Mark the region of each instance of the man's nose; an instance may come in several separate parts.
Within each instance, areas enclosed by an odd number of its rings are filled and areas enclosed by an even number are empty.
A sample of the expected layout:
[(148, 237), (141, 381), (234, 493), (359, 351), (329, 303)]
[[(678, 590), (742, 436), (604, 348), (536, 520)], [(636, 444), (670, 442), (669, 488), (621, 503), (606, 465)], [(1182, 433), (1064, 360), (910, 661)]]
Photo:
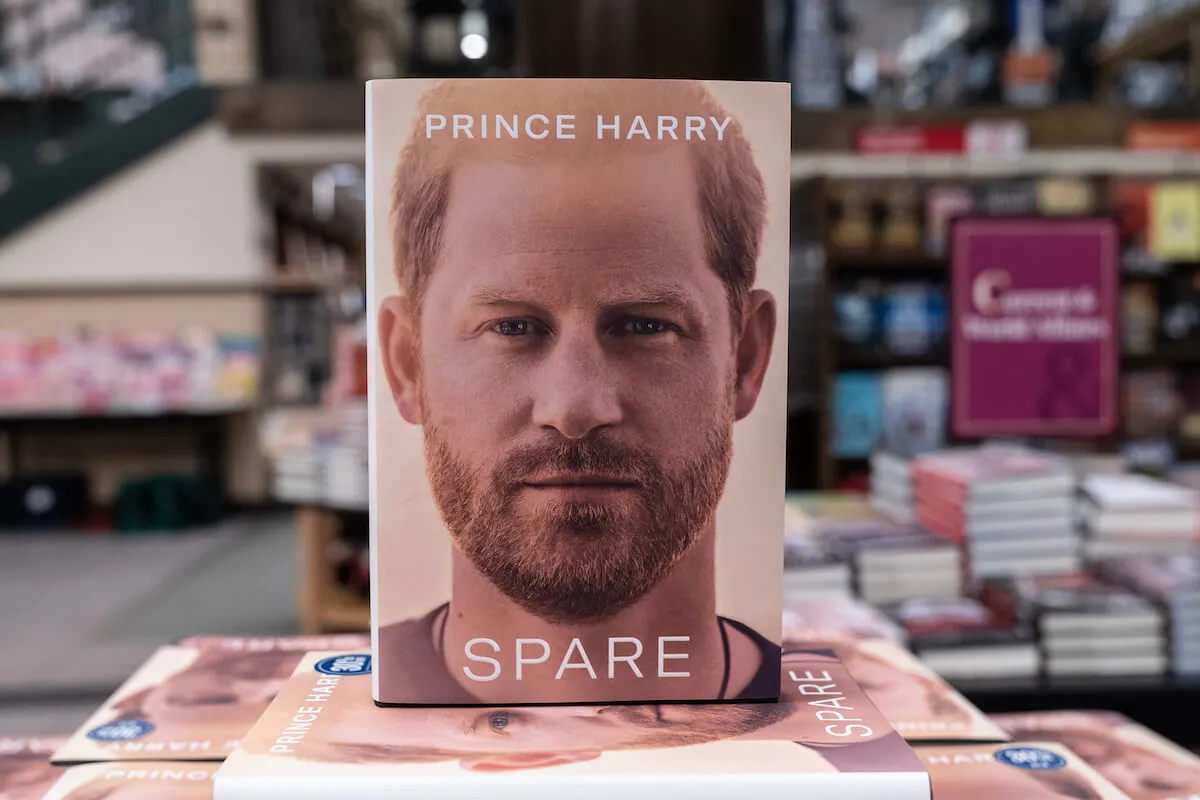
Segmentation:
[(619, 424), (622, 418), (616, 376), (594, 331), (560, 336), (540, 371), (533, 410), (533, 422), (539, 426), (553, 428), (566, 438), (581, 439), (601, 428)]

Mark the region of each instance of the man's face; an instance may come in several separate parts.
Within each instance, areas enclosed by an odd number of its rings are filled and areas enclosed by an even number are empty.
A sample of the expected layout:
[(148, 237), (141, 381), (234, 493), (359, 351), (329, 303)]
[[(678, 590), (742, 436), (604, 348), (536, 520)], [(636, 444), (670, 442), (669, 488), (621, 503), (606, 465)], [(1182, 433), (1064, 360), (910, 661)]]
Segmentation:
[(698, 537), (715, 512), (727, 476), (734, 418), (735, 340), (726, 286), (707, 262), (697, 183), (684, 153), (620, 156), (588, 163), (535, 163), (469, 162), (456, 167), (444, 223), (443, 250), (426, 287), (418, 329), (420, 415), (432, 490), (458, 547), (506, 594), (542, 618), (574, 621), (605, 619), (633, 603), (661, 580)]
[(848, 669), (871, 700), (888, 719), (894, 722), (908, 722), (932, 719), (944, 721), (965, 721), (967, 714), (942, 693), (940, 686), (922, 676), (897, 667), (885, 660), (851, 646), (843, 650)]
[(407, 710), (404, 725), (386, 715), (350, 717), (333, 727), (329, 736), (336, 742), (390, 747), (435, 748), (467, 755), (497, 753), (600, 751), (635, 747), (675, 747), (736, 738), (769, 725), (794, 710), (785, 704), (715, 704), (707, 705), (619, 706), (550, 706), (507, 709), (469, 708), (442, 708)]
[(48, 789), (57, 779), (62, 770), (48, 766), (49, 755), (43, 757), (16, 760), (4, 765), (4, 769), (0, 769), (0, 800), (40, 800)]
[(1200, 770), (1178, 763), (1137, 745), (1118, 741), (1113, 737), (1089, 731), (1070, 731), (1058, 738), (1124, 792), (1134, 795), (1163, 792), (1192, 792), (1200, 788)]
[(294, 664), (294, 658), (280, 657), (276, 653), (255, 657), (241, 657), (209, 663), (199, 663), (152, 690), (143, 702), (143, 712), (160, 726), (175, 725), (196, 728), (208, 726), (227, 731), (244, 721), (248, 726), (258, 719), (285, 682)]

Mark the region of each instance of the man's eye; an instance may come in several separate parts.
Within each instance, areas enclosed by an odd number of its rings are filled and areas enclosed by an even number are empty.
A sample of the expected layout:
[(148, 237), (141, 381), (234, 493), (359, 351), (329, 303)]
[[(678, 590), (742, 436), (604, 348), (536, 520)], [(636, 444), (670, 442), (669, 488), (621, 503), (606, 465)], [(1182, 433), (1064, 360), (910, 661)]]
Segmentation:
[(496, 711), (489, 714), (489, 725), (493, 731), (502, 732), (508, 725), (510, 720), (508, 711)]
[(493, 328), (499, 335), (509, 337), (518, 337), (528, 335), (534, 332), (534, 326), (530, 319), (504, 319), (494, 324)]
[(638, 317), (628, 317), (619, 321), (616, 326), (618, 333), (640, 336), (653, 336), (679, 330), (676, 326), (663, 320)]

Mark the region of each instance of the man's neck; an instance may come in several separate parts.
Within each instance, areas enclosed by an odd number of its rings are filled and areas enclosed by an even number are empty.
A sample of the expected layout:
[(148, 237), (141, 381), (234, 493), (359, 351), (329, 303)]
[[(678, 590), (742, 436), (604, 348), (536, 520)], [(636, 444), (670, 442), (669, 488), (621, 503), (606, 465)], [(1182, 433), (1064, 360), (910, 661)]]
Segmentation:
[(452, 597), (439, 647), (453, 678), (483, 704), (530, 702), (569, 703), (717, 699), (727, 675), (726, 654), (716, 610), (715, 585), (715, 530), (710, 527), (672, 571), (636, 604), (600, 623), (554, 624), (533, 615), (505, 596), (459, 552), (454, 552)]

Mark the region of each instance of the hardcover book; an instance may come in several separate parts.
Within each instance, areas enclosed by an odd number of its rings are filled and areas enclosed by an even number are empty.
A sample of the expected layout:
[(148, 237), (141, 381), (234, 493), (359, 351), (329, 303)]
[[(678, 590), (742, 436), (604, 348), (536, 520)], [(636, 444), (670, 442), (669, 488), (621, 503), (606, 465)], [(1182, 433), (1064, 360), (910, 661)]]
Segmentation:
[(1133, 800), (1182, 800), (1200, 795), (1200, 758), (1121, 714), (1109, 711), (1070, 710), (1029, 713), (992, 715), (992, 719), (1018, 740), (1054, 741), (1076, 753)]
[(372, 602), (375, 701), (385, 705), (761, 700), (778, 698), (786, 413), (791, 101), (787, 84), (663, 80), (401, 79), (370, 81), (367, 88), (368, 260)]
[(1072, 751), (1054, 742), (1031, 741), (1019, 743), (920, 747), (918, 752), (929, 773), (935, 797), (939, 800), (1018, 800), (1130, 800), (1125, 795)]
[(831, 651), (799, 650), (783, 654), (781, 700), (755, 703), (549, 705), (470, 707), (381, 708), (372, 703), (367, 654), (312, 653), (216, 777), (216, 800), (320, 799), (351, 794), (360, 800), (402, 797), (441, 798), (484, 797), (501, 800), (568, 794), (590, 797), (647, 796), (649, 786), (664, 796), (707, 798), (856, 798), (929, 798), (928, 778), (910, 747), (888, 724)]
[(160, 648), (53, 754), (53, 762), (60, 765), (99, 761), (199, 761), (223, 759), (232, 751), (240, 737), (253, 725), (306, 652), (317, 647), (369, 648), (369, 639), (361, 635), (336, 636), (256, 637), (194, 637)]
[[(870, 699), (897, 732), (910, 742), (948, 741), (971, 742), (1007, 741), (1010, 737), (941, 677), (905, 648), (893, 642), (878, 639), (854, 641), (843, 639), (831, 646)], [(821, 640), (813, 640), (809, 647), (823, 646)]]
[(41, 800), (47, 791), (64, 772), (63, 768), (51, 764), (50, 756), (66, 741), (65, 737), (41, 737), (23, 738), (0, 736), (0, 800)]
[(843, 372), (836, 375), (834, 381), (833, 404), (833, 451), (838, 457), (858, 458), (867, 457), (877, 444), (884, 432), (883, 386), (881, 372)]
[(214, 777), (220, 766), (220, 762), (206, 762), (135, 761), (131, 762), (86, 764), (68, 768), (45, 796), (38, 795), (36, 800), (155, 800), (212, 800)]

